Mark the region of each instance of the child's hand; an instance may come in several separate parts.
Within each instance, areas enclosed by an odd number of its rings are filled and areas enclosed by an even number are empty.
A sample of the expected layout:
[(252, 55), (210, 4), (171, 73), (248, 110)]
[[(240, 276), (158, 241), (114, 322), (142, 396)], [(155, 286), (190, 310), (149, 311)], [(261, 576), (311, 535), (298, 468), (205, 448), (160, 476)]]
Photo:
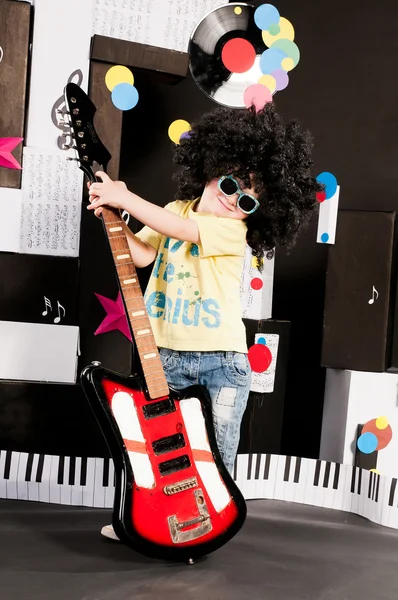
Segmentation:
[(90, 210), (94, 210), (94, 214), (99, 217), (102, 211), (102, 206), (105, 205), (118, 209), (122, 209), (124, 207), (124, 203), (123, 199), (124, 195), (120, 190), (127, 190), (125, 183), (120, 181), (112, 181), (106, 173), (99, 171), (95, 175), (101, 177), (102, 181), (88, 184), (89, 190), (90, 203), (87, 208)]

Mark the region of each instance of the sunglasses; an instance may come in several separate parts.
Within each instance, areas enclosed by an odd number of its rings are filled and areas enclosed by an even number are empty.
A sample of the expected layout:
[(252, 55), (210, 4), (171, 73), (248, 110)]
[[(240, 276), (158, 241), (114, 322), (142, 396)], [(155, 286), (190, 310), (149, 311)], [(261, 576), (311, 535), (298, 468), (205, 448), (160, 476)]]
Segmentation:
[(226, 176), (223, 176), (219, 179), (218, 184), (219, 190), (226, 196), (232, 196), (238, 192), (237, 206), (243, 213), (248, 215), (254, 213), (258, 208), (260, 204), (258, 200), (253, 196), (242, 191), (238, 183), (234, 177), (230, 175)]

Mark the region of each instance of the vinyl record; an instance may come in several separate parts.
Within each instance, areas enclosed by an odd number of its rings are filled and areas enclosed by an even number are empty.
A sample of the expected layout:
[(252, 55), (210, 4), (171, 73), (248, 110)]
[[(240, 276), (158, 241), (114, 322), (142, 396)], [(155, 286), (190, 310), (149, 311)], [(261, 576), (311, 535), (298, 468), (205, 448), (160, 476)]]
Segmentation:
[[(209, 98), (218, 103), (230, 107), (242, 108), (252, 105), (264, 104), (272, 99), (272, 94), (288, 85), (288, 76), (286, 71), (293, 68), (293, 60), (287, 63), (283, 61), (291, 56), (294, 48), (296, 52), (294, 67), (299, 59), (298, 50), (292, 39), (295, 30), (287, 20), (280, 16), (276, 8), (269, 4), (256, 8), (249, 4), (231, 3), (220, 7), (207, 14), (199, 23), (191, 36), (189, 48), (191, 73), (198, 86)], [(277, 40), (286, 32), (290, 36), (290, 40)], [(285, 23), (290, 24), (289, 33)]]

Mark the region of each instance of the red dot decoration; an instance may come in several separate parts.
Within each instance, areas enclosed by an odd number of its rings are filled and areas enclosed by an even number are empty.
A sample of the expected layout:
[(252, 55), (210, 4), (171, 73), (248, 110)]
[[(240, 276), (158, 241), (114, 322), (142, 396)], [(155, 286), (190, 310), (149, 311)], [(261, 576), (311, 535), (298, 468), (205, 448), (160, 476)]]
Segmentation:
[(262, 279), (255, 277), (257, 278), (253, 278), (250, 283), (251, 288), (255, 290), (259, 290), (263, 287), (263, 283)]
[(319, 203), (321, 203), (325, 201), (326, 199), (326, 191), (316, 192), (316, 198)]
[(224, 66), (230, 71), (236, 73), (243, 73), (249, 70), (253, 65), (255, 60), (256, 54), (255, 48), (253, 46), (250, 42), (242, 38), (235, 38), (226, 42), (222, 50), (221, 57)]
[(385, 448), (390, 442), (392, 438), (392, 430), (389, 424), (385, 429), (381, 429), (377, 428), (376, 423), (376, 419), (372, 419), (365, 424), (362, 430), (362, 434), (369, 432), (369, 433), (373, 433), (377, 437), (378, 441), (378, 445), (375, 451), (379, 451)]
[(269, 367), (272, 361), (272, 356), (271, 352), (267, 346), (263, 344), (255, 344), (251, 346), (248, 352), (248, 357), (252, 371), (259, 373), (266, 371)]

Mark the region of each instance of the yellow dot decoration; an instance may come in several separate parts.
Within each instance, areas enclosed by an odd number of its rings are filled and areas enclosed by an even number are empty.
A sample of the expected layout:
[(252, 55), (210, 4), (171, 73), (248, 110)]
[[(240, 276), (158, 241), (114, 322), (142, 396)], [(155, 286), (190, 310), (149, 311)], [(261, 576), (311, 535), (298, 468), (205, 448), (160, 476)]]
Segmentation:
[(281, 65), (284, 70), (286, 71), (290, 71), (294, 68), (295, 64), (292, 58), (286, 57), (281, 61)]
[(262, 31), (262, 37), (264, 42), (266, 46), (271, 47), (274, 42), (279, 39), (287, 39), (293, 42), (295, 35), (295, 31), (293, 26), (291, 22), (285, 18), (281, 16), (279, 24), (280, 30), (278, 34), (272, 35), (268, 30)]
[(275, 78), (271, 75), (265, 74), (266, 75), (262, 75), (258, 80), (258, 83), (262, 85), (263, 85), (269, 89), (272, 94), (276, 91), (276, 82)]
[(115, 65), (108, 70), (105, 76), (105, 82), (107, 87), (111, 92), (115, 86), (121, 83), (128, 83), (134, 86), (134, 77), (132, 72), (127, 67), (120, 65)]
[(379, 475), (382, 474), (376, 469), (370, 469), (370, 472), (372, 472)]
[(257, 257), (253, 256), (251, 259), (251, 266), (256, 269), (260, 269), (259, 268), (263, 263), (263, 259), (258, 259)]
[(191, 128), (190, 124), (187, 121), (180, 119), (173, 121), (169, 127), (168, 132), (169, 137), (175, 144), (179, 144), (182, 134), (188, 132)]
[(234, 13), (238, 15), (240, 15), (242, 12), (242, 8), (240, 7), (235, 7), (234, 9)]
[(376, 419), (376, 427), (381, 430), (386, 429), (389, 424), (388, 419), (384, 416), (382, 416)]

